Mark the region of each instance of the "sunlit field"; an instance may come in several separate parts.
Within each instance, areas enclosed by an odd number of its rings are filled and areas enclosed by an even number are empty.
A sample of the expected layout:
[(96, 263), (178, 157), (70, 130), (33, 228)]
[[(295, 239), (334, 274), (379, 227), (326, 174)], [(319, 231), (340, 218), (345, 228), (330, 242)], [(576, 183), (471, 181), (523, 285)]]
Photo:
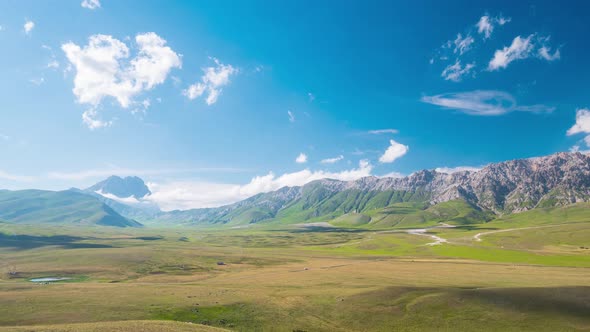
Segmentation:
[[(150, 228), (121, 230), (101, 227), (34, 227), (5, 225), (1, 227), (0, 255), (3, 271), (0, 287), (0, 331), (52, 331), (153, 330), (208, 331), (206, 327), (243, 331), (274, 331), (509, 330), (584, 330), (590, 328), (590, 243), (590, 222), (576, 220), (557, 225), (525, 220), (528, 216), (523, 213), (512, 229), (502, 220), (467, 227), (433, 228), (424, 235), (410, 234), (404, 228), (385, 231), (312, 225), (261, 226), (239, 229)], [(41, 277), (62, 277), (68, 280), (36, 284), (29, 280)], [(449, 241), (432, 246), (434, 234)]]

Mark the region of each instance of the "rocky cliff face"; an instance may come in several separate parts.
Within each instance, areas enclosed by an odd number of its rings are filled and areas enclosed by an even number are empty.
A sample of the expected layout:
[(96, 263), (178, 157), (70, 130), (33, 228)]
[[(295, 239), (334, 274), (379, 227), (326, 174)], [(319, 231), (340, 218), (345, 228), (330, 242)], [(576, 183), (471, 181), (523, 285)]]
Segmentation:
[(460, 198), (483, 208), (499, 213), (525, 211), (544, 204), (554, 206), (560, 206), (590, 200), (590, 156), (580, 153), (558, 153), (551, 156), (517, 160), (491, 164), (476, 172), (467, 171), (450, 174), (441, 173), (431, 170), (419, 171), (408, 177), (399, 179), (370, 177), (351, 182), (322, 181), (328, 187), (337, 190), (355, 189), (373, 191), (398, 190), (414, 192), (419, 191), (429, 192), (431, 196), (430, 202), (434, 204)]

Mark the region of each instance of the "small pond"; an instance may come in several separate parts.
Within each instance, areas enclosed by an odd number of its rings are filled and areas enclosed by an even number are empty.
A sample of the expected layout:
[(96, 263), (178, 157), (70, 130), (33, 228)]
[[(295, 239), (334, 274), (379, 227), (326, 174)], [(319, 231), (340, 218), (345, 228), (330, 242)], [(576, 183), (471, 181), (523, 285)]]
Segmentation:
[(69, 280), (73, 278), (61, 277), (44, 277), (42, 278), (34, 278), (29, 280), (29, 281), (37, 283), (50, 282), (56, 282), (60, 281)]

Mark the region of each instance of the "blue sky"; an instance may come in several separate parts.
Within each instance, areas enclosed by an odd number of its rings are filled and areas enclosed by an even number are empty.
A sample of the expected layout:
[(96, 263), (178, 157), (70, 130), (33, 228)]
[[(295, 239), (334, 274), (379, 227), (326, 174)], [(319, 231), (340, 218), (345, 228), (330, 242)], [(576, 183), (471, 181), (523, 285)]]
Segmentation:
[(75, 0), (69, 1), (0, 1), (0, 69), (3, 74), (0, 83), (0, 188), (31, 188), (58, 189), (87, 186), (111, 174), (137, 175), (149, 182), (154, 194), (151, 200), (166, 209), (211, 206), (227, 203), (286, 185), (298, 185), (324, 176), (347, 180), (369, 175), (407, 175), (419, 169), (477, 167), (493, 162), (589, 148), (590, 118), (587, 78), (590, 25), (584, 14), (590, 8), (583, 2), (532, 2), (410, 1), (394, 3), (390, 1), (144, 1)]

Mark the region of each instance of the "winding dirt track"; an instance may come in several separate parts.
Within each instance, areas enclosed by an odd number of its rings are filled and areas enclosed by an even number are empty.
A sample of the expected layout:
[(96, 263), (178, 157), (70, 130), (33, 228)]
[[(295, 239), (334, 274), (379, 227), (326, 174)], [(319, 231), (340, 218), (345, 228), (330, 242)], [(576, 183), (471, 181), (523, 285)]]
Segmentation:
[(496, 233), (500, 233), (514, 231), (532, 229), (538, 229), (543, 228), (556, 227), (566, 225), (571, 225), (571, 223), (566, 223), (564, 224), (545, 225), (543, 226), (536, 226), (517, 228), (507, 229), (497, 230), (485, 232), (478, 233), (473, 236), (473, 240), (476, 241), (482, 241), (481, 238), (482, 236)]

